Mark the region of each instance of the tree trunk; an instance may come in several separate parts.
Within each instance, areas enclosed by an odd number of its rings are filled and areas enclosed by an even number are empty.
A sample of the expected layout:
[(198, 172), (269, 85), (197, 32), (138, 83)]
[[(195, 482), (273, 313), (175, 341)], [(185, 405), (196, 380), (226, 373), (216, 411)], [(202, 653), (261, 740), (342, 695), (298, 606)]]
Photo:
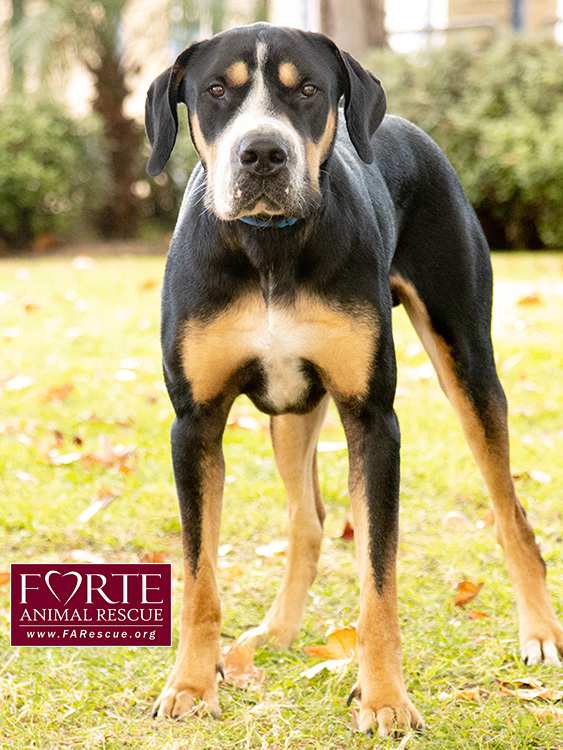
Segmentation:
[(321, 0), (321, 31), (334, 40), (337, 45), (354, 56), (361, 58), (370, 47), (388, 47), (387, 34), (385, 28), (385, 15), (384, 0), (348, 0), (344, 2), (340, 0)]
[(99, 212), (96, 223), (103, 236), (109, 238), (130, 238), (137, 235), (141, 213), (139, 200), (133, 191), (133, 185), (139, 175), (139, 155), (142, 138), (142, 132), (135, 121), (125, 116), (123, 107), (128, 91), (124, 80), (125, 74), (114, 49), (105, 47), (100, 50), (99, 63), (90, 66), (91, 71), (95, 77), (97, 96), (93, 104), (94, 110), (101, 115), (104, 125), (104, 133), (109, 145), (109, 168), (112, 185), (106, 206)]
[[(22, 54), (15, 54), (10, 40), (9, 51), (9, 55), (12, 71), (11, 90), (16, 94), (23, 94), (25, 83), (25, 64)], [(10, 31), (15, 31), (25, 16), (25, 0), (12, 0), (12, 16), (10, 22)]]

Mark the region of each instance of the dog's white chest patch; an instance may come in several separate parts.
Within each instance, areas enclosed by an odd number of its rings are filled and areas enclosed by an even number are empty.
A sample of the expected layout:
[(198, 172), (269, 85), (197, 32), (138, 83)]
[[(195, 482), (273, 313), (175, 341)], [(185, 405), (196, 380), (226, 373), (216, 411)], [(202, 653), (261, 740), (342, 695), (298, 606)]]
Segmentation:
[(308, 343), (311, 336), (310, 323), (300, 321), (295, 314), (295, 308), (286, 309), (274, 306), (267, 308), (265, 318), (252, 337), (251, 346), (256, 352), (266, 375), (266, 399), (275, 409), (280, 411), (293, 405), (300, 401), (307, 387), (307, 382), (302, 369), (303, 359), (310, 359), (312, 349)]
[(184, 370), (196, 402), (203, 403), (215, 398), (238, 371), (252, 361), (259, 362), (265, 377), (265, 402), (276, 411), (290, 410), (305, 398), (309, 383), (303, 365), (311, 362), (328, 390), (345, 398), (360, 397), (366, 392), (377, 334), (377, 323), (370, 311), (359, 309), (353, 314), (333, 306), (315, 297), (300, 294), (294, 302), (266, 304), (261, 294), (257, 293), (241, 298), (210, 320), (195, 319), (186, 323), (183, 334), (182, 353)]

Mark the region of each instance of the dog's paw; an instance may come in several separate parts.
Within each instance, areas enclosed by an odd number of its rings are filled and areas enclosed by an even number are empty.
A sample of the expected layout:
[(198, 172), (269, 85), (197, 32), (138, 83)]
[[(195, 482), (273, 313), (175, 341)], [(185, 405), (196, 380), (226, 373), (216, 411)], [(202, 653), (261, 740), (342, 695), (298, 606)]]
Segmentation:
[(522, 660), (529, 666), (534, 666), (543, 663), (554, 666), (562, 666), (560, 657), (563, 653), (563, 629), (553, 616), (549, 616), (542, 622), (527, 622), (520, 627), (520, 647)]
[(215, 719), (221, 718), (221, 711), (219, 703), (217, 684), (201, 689), (197, 689), (185, 682), (169, 680), (153, 707), (151, 718), (162, 717), (180, 719), (188, 715), (196, 717), (208, 713)]
[(360, 706), (358, 721), (360, 731), (371, 737), (375, 728), (379, 737), (396, 736), (406, 733), (412, 729), (424, 732), (424, 723), (421, 715), (407, 698), (399, 698), (393, 701), (385, 701), (381, 706), (378, 701), (363, 701), (360, 688), (357, 683), (349, 695), (347, 702), (349, 706), (354, 699), (359, 700)]

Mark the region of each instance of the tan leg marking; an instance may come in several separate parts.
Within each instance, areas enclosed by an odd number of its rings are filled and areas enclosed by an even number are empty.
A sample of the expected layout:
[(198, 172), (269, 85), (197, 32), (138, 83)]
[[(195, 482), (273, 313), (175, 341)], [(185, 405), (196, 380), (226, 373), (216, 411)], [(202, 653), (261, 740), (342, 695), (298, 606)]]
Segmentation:
[(283, 86), (290, 88), (296, 88), (301, 79), (298, 69), (292, 62), (285, 62), (279, 65), (278, 72), (279, 79)]
[(261, 625), (249, 631), (239, 638), (239, 642), (254, 646), (267, 643), (277, 647), (289, 647), (298, 634), (301, 626), (308, 591), (315, 578), (322, 537), (324, 510), (316, 468), (317, 440), (326, 415), (329, 399), (326, 395), (313, 412), (304, 416), (284, 415), (273, 418), (273, 442), (276, 462), (287, 491), (289, 523), (289, 547), (281, 586), (274, 601)]
[(243, 61), (239, 60), (230, 65), (225, 72), (225, 77), (228, 85), (234, 87), (239, 87), (245, 85), (249, 79), (249, 72), (247, 64)]
[(325, 129), (322, 136), (318, 142), (307, 141), (306, 146), (306, 155), (310, 176), (311, 183), (314, 190), (319, 191), (319, 172), (320, 166), (323, 162), (333, 141), (336, 130), (336, 124), (337, 120), (335, 111), (330, 110), (328, 115)]
[(397, 599), (395, 554), (389, 561), (383, 593), (379, 594), (375, 587), (369, 553), (369, 527), (364, 479), (361, 475), (361, 462), (360, 457), (351, 445), (350, 474), (350, 495), (360, 581), (360, 615), (357, 627), (357, 657), (359, 664), (358, 679), (354, 692), (360, 703), (359, 727), (362, 732), (366, 732), (376, 723), (379, 736), (386, 736), (396, 729), (403, 732), (413, 728), (423, 728), (422, 717), (409, 700), (403, 680), (401, 647)]
[(349, 313), (311, 296), (300, 295), (294, 304), (267, 307), (261, 294), (257, 291), (238, 300), (220, 314), (209, 320), (192, 320), (186, 324), (183, 335), (182, 350), (185, 375), (191, 384), (194, 400), (200, 403), (208, 401), (221, 392), (230, 376), (245, 363), (255, 358), (262, 360), (267, 373), (281, 376), (288, 361), (304, 359), (313, 363), (322, 373), (328, 389), (340, 394), (343, 398), (362, 397), (367, 391), (377, 333), (377, 324), (370, 310), (362, 309)]
[(192, 711), (196, 699), (202, 700), (211, 714), (217, 718), (221, 713), (218, 697), (217, 682), (217, 665), (221, 663), (220, 644), (221, 610), (216, 575), (224, 476), (222, 455), (208, 456), (204, 459), (202, 468), (203, 482), (202, 494), (203, 498), (202, 540), (197, 575), (193, 577), (190, 560), (184, 560), (184, 584), (182, 605), (180, 617), (180, 639), (174, 667), (161, 694), (154, 707), (159, 716), (180, 717)]
[(536, 663), (542, 659), (551, 664), (559, 663), (554, 645), (563, 653), (563, 630), (557, 623), (546, 586), (544, 565), (531, 527), (516, 494), (510, 470), (507, 418), (504, 408), (490, 411), (489, 418), (494, 424), (497, 437), (495, 442), (486, 439), (485, 431), (463, 389), (456, 374), (455, 364), (449, 347), (434, 331), (425, 307), (412, 284), (394, 276), (390, 282), (404, 306), (437, 372), (441, 386), (457, 413), (463, 432), (475, 458), (488, 489), (494, 508), (497, 539), (503, 549), (510, 578), (514, 589), (519, 619), (520, 641), (522, 656), (530, 663)]

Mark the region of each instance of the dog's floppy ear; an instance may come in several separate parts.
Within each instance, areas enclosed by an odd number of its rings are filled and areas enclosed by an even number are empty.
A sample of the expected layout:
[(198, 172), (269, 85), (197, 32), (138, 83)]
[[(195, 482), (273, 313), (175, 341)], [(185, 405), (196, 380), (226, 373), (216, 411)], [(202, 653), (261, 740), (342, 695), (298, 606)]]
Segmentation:
[(179, 93), (191, 56), (200, 43), (194, 43), (179, 55), (173, 65), (157, 77), (150, 86), (147, 95), (145, 107), (145, 125), (152, 151), (147, 167), (148, 175), (155, 176), (160, 174), (169, 158), (175, 143), (178, 129), (178, 122), (177, 107), (179, 99)]
[(360, 158), (366, 163), (371, 163), (374, 158), (373, 150), (371, 144), (371, 138), (380, 124), (385, 114), (386, 108), (386, 97), (380, 82), (375, 76), (365, 69), (349, 54), (337, 49), (337, 58), (341, 67), (343, 78), (343, 92), (345, 100), (345, 117), (350, 138)]

